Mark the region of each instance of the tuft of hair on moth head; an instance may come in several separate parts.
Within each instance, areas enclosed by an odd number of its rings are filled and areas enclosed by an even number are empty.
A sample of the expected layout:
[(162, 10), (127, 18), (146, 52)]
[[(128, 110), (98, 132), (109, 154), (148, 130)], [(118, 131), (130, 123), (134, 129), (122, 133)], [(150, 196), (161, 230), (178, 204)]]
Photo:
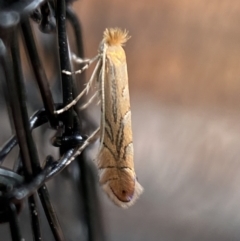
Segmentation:
[(119, 28), (108, 28), (104, 31), (103, 36), (103, 40), (107, 45), (112, 46), (117, 45), (124, 46), (124, 44), (132, 37), (128, 35), (128, 31), (125, 29), (126, 30), (122, 30)]

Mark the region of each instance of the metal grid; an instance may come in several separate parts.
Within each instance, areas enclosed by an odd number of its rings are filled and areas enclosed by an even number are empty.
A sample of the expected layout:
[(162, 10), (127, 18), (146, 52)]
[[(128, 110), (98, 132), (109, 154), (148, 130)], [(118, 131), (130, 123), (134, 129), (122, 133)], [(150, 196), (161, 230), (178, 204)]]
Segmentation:
[[(13, 171), (0, 166), (0, 223), (9, 223), (12, 240), (17, 241), (23, 240), (22, 233), (19, 225), (18, 214), (21, 210), (23, 200), (27, 199), (30, 213), (33, 240), (42, 240), (41, 227), (38, 217), (35, 213), (38, 208), (38, 202), (36, 202), (36, 194), (40, 200), (55, 240), (61, 241), (65, 240), (62, 230), (50, 199), (47, 187), (45, 182), (59, 174), (69, 163), (71, 157), (78, 147), (82, 145), (85, 139), (81, 114), (77, 112), (77, 108), (72, 108), (57, 117), (53, 111), (65, 105), (73, 99), (76, 88), (72, 76), (59, 73), (62, 90), (62, 103), (54, 103), (46, 73), (40, 59), (32, 28), (32, 21), (38, 22), (40, 30), (46, 33), (55, 33), (59, 52), (57, 57), (60, 64), (59, 69), (70, 70), (70, 66), (68, 43), (66, 28), (66, 22), (70, 23), (74, 31), (74, 37), (77, 44), (77, 54), (83, 58), (83, 47), (80, 23), (71, 7), (71, 1), (60, 0), (50, 1), (39, 0), (9, 1), (0, 1), (0, 55), (1, 65), (5, 76), (4, 91), (8, 105), (9, 115), (13, 122), (13, 133), (17, 133), (13, 136), (1, 147), (0, 160), (1, 165), (15, 146), (19, 145), (19, 154), (14, 163)], [(96, 189), (96, 181), (93, 174), (94, 170), (81, 154), (76, 160), (80, 169), (79, 191), (83, 199), (84, 215), (88, 233), (88, 240), (104, 240), (104, 236), (101, 221), (101, 216)], [(33, 116), (29, 118), (27, 108), (26, 89), (21, 60), (19, 42), (20, 36), (25, 43), (25, 52), (29, 57), (36, 82), (41, 94), (43, 108), (35, 112)], [(32, 134), (32, 130), (41, 126), (48, 122), (50, 127), (56, 130), (56, 134), (52, 139), (52, 145), (59, 147), (60, 155), (59, 160), (54, 160), (53, 156), (47, 156), (44, 162), (39, 160), (37, 149)], [(83, 74), (80, 81), (85, 81)]]

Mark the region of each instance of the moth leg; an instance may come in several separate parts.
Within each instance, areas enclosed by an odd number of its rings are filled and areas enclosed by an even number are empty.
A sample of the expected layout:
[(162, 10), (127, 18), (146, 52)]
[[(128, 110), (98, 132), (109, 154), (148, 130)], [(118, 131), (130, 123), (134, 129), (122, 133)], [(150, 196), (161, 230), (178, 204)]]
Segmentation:
[(98, 91), (96, 91), (94, 95), (90, 98), (88, 102), (81, 106), (79, 109), (82, 110), (88, 107), (98, 95)]
[(99, 136), (100, 128), (98, 127), (85, 141), (83, 144), (83, 145), (80, 146), (70, 159), (69, 161), (69, 165), (78, 155), (80, 155), (83, 150), (90, 144), (95, 141), (98, 137)]
[(86, 86), (80, 94), (71, 102), (63, 108), (53, 112), (56, 114), (60, 114), (68, 110), (69, 109), (78, 102), (81, 97), (86, 93), (87, 94), (89, 90), (93, 83), (93, 81), (99, 68), (101, 60), (99, 58), (99, 60), (93, 72), (89, 81)]
[[(83, 72), (84, 70), (88, 69), (88, 68), (92, 63), (98, 59), (99, 59), (99, 55), (95, 56), (94, 58), (87, 60), (86, 59), (86, 64), (79, 70), (71, 72), (72, 71), (62, 70), (62, 74), (63, 73), (67, 75), (79, 74)], [(83, 59), (82, 61), (84, 61)]]
[(77, 56), (76, 54), (72, 53), (71, 58), (72, 56), (72, 60), (76, 63), (83, 64), (88, 64), (91, 59), (84, 59)]
[(101, 102), (101, 101), (100, 99), (97, 103), (98, 106)]

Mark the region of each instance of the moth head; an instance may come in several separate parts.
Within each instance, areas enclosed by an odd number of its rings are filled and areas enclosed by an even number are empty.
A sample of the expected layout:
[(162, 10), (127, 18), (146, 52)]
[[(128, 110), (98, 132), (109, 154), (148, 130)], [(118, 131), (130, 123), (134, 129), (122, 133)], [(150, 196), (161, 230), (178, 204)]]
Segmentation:
[(111, 46), (120, 47), (124, 46), (127, 41), (131, 38), (128, 34), (128, 31), (126, 30), (122, 30), (119, 28), (106, 28), (103, 34), (103, 39), (100, 44), (99, 47), (99, 54), (104, 56), (105, 55), (108, 48), (109, 47)]
[(119, 28), (108, 28), (104, 31), (103, 36), (103, 41), (109, 46), (119, 45), (122, 46), (126, 43), (129, 38), (130, 40), (130, 37), (127, 30), (122, 30)]

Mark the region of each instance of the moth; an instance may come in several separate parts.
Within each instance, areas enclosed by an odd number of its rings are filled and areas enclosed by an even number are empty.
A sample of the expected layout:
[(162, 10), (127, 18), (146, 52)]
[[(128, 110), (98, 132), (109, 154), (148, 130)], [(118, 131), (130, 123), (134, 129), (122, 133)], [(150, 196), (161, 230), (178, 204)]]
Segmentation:
[[(55, 112), (60, 113), (68, 109), (80, 99), (83, 94), (87, 93), (96, 75), (97, 75), (97, 82), (101, 104), (100, 142), (99, 151), (96, 160), (99, 172), (99, 182), (103, 189), (115, 204), (123, 208), (127, 208), (134, 204), (137, 199), (143, 191), (142, 186), (138, 182), (134, 168), (134, 156), (131, 118), (130, 99), (129, 95), (128, 78), (127, 65), (125, 52), (123, 46), (129, 38), (127, 30), (123, 31), (118, 28), (111, 28), (105, 30), (103, 34), (103, 39), (99, 47), (99, 55), (91, 60), (87, 64), (84, 68), (86, 69), (90, 63), (97, 59), (99, 60), (86, 87), (78, 96), (75, 100), (63, 109)], [(88, 103), (83, 106), (86, 107), (97, 95), (95, 93)], [(65, 74), (71, 74), (66, 71)], [(82, 71), (81, 69), (78, 73)]]

